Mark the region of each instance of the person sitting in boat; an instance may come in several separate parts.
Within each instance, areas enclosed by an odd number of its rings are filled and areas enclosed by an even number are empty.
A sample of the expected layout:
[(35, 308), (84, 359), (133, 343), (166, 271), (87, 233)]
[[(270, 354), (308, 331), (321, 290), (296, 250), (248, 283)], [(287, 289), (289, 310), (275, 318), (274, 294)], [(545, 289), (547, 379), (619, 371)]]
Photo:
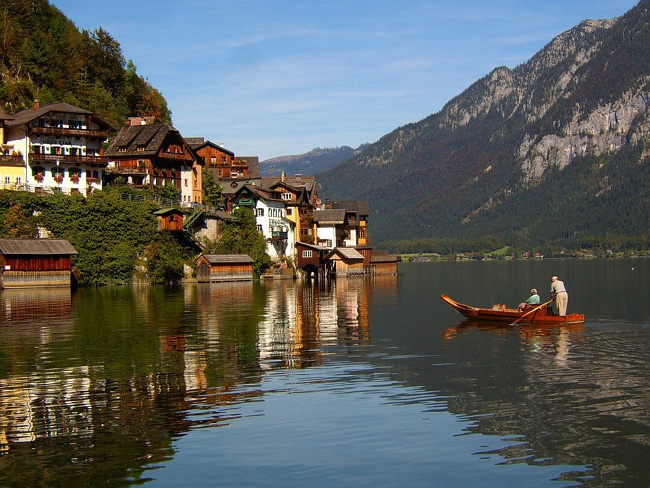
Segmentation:
[(531, 295), (526, 301), (519, 304), (518, 309), (520, 312), (530, 307), (537, 305), (541, 303), (540, 297), (536, 289), (532, 288), (530, 292)]

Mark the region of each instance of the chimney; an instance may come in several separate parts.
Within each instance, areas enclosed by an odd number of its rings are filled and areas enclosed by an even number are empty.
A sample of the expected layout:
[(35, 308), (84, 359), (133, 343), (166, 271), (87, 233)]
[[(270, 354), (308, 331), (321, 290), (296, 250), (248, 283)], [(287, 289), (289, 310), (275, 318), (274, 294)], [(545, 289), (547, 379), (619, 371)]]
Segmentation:
[(283, 170), (281, 176), (281, 181), (284, 183), (286, 180), (286, 174)]
[(34, 110), (38, 110), (40, 107), (40, 103), (38, 99), (35, 99), (33, 104), (33, 108)]

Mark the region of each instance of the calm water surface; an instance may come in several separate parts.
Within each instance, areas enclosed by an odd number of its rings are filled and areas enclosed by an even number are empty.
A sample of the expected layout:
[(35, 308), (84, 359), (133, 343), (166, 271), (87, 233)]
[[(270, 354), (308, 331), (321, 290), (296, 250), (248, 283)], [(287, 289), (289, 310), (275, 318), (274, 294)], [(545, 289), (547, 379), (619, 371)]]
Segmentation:
[[(650, 434), (650, 260), (546, 261), (526, 262), (400, 264), (401, 276), (342, 280), (323, 287), (297, 282), (250, 283), (77, 290), (6, 291), (0, 292), (0, 486), (297, 486), (650, 486)], [(569, 290), (569, 311), (586, 313), (587, 324), (567, 327), (495, 326), (466, 322), (438, 298), (441, 292), (472, 305), (489, 306), (496, 302), (520, 303), (534, 285), (546, 299), (552, 274), (563, 278)]]

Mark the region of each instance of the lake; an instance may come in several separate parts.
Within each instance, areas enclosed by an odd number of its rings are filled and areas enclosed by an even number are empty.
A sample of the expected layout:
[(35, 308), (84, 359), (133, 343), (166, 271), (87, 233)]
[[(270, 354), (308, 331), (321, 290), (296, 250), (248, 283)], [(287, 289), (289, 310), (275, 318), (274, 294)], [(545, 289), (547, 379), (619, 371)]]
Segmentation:
[[(5, 291), (0, 292), (0, 486), (276, 486), (363, 487), (390, 486), (650, 486), (650, 299), (650, 259), (628, 260), (554, 260), (499, 262), (401, 263), (399, 277), (351, 278), (315, 285), (299, 281), (102, 288), (73, 290)], [(547, 301), (552, 274), (565, 281), (569, 294), (568, 311), (586, 314), (586, 324), (565, 326), (485, 325), (467, 322), (438, 298), (442, 292), (468, 305), (519, 304), (534, 286)]]

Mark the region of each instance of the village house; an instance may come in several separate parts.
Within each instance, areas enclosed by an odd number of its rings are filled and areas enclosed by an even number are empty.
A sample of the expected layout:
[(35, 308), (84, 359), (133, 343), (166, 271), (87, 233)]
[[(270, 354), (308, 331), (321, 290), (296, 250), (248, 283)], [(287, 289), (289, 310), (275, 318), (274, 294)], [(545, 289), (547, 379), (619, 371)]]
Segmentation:
[(313, 216), (316, 231), (316, 243), (324, 247), (331, 249), (339, 245), (343, 245), (343, 227), (345, 220), (346, 213), (345, 209), (318, 209), (314, 211)]
[(0, 239), (0, 250), (1, 282), (2, 288), (21, 288), (67, 286), (71, 286), (71, 257), (77, 253), (67, 240), (43, 239)]
[(198, 282), (213, 282), (236, 281), (251, 281), (253, 278), (253, 259), (245, 254), (217, 255), (218, 254), (202, 254), (196, 261), (196, 274)]
[(354, 249), (353, 248), (337, 247), (329, 252), (325, 258), (328, 263), (328, 272), (332, 275), (341, 276), (362, 275), (365, 273), (364, 266), (364, 256)]
[(286, 218), (286, 208), (280, 192), (266, 188), (262, 188), (251, 185), (244, 185), (237, 193), (233, 195), (231, 205), (233, 209), (239, 207), (248, 207), (253, 211), (258, 231), (265, 237), (267, 244), (267, 253), (272, 259), (277, 260), (284, 257), (293, 257), (295, 250), (295, 223)]
[(281, 193), (282, 197), (287, 207), (287, 218), (291, 220), (295, 223), (297, 239), (301, 242), (315, 243), (315, 236), (313, 220), (313, 211), (320, 206), (321, 202), (318, 196), (315, 177), (304, 177), (300, 174), (290, 178), (283, 172), (281, 177), (263, 177), (261, 180), (261, 186), (275, 190)]
[(209, 169), (214, 175), (216, 180), (235, 179), (248, 179), (260, 177), (259, 161), (259, 157), (236, 157), (233, 151), (228, 150), (222, 143), (216, 144), (201, 137), (186, 138), (186, 141), (204, 162), (204, 171)]
[(127, 125), (119, 131), (106, 152), (109, 162), (106, 172), (112, 178), (123, 177), (127, 183), (137, 188), (153, 189), (158, 186), (172, 186), (181, 191), (181, 202), (185, 205), (189, 206), (195, 203), (202, 203), (202, 174), (203, 162), (182, 137), (179, 131), (167, 124), (155, 123), (151, 124)]
[(12, 186), (34, 192), (47, 192), (60, 191), (66, 193), (78, 192), (86, 196), (94, 190), (102, 188), (102, 176), (109, 160), (102, 154), (102, 145), (108, 138), (109, 131), (114, 129), (110, 124), (91, 112), (69, 104), (59, 102), (41, 106), (37, 99), (32, 108), (21, 111), (10, 118), (3, 121), (3, 151), (4, 155), (23, 156), (23, 173), (20, 177), (15, 171), (10, 172), (3, 166), (3, 186)]

